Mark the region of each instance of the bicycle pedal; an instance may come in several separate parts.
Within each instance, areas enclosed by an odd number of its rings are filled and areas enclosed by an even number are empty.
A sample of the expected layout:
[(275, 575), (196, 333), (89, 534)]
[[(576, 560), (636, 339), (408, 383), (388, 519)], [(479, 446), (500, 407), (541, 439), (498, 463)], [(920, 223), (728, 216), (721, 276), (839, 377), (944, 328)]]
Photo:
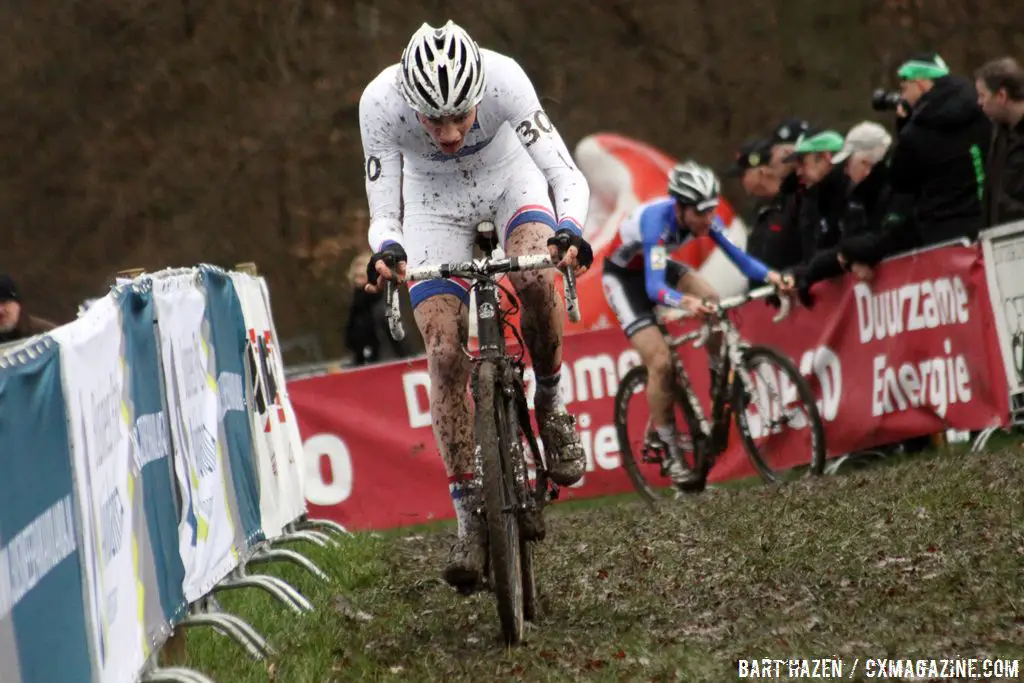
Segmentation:
[(678, 494), (688, 495), (693, 495), (701, 493), (706, 489), (706, 478), (702, 477), (700, 480), (685, 484), (676, 484), (675, 487)]
[(519, 516), (520, 531), (523, 539), (529, 541), (543, 541), (546, 535), (546, 528), (541, 509), (535, 508), (523, 511)]

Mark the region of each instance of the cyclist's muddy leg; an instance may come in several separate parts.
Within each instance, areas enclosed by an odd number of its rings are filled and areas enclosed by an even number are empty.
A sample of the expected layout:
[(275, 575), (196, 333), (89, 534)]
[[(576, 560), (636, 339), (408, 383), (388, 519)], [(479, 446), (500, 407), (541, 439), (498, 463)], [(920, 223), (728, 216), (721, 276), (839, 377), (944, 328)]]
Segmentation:
[[(529, 349), (534, 368), (538, 378), (556, 376), (561, 368), (564, 307), (561, 297), (557, 295), (554, 269), (511, 273), (509, 278), (522, 304), (521, 327), (525, 343)], [(544, 223), (532, 222), (517, 226), (508, 238), (505, 249), (510, 256), (547, 253), (547, 240), (552, 236), (552, 229)]]
[[(554, 482), (563, 486), (569, 486), (577, 482), (583, 475), (585, 464), (585, 453), (575, 429), (575, 419), (565, 410), (560, 391), (561, 376), (564, 303), (556, 291), (555, 269), (510, 273), (510, 279), (522, 305), (521, 326), (524, 342), (529, 350), (537, 380), (534, 405), (551, 477)], [(547, 241), (553, 232), (549, 225), (539, 222), (518, 224), (506, 238), (505, 251), (512, 256), (548, 253)]]
[(415, 318), (425, 344), (431, 387), (431, 412), (434, 435), (448, 474), (460, 535), (464, 535), (468, 524), (472, 524), (472, 497), (463, 489), (471, 484), (473, 444), (472, 416), (467, 388), (470, 364), (462, 349), (462, 342), (466, 324), (466, 309), (454, 294), (441, 294), (424, 299), (415, 307)]

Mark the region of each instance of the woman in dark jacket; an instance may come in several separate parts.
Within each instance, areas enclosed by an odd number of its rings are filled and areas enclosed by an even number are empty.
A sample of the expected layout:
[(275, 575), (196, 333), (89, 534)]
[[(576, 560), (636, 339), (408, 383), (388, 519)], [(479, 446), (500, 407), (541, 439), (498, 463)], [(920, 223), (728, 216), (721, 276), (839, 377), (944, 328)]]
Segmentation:
[(367, 282), (366, 269), (370, 254), (365, 252), (354, 259), (349, 270), (349, 281), (352, 286), (352, 295), (344, 336), (345, 345), (353, 355), (353, 365), (371, 364), (387, 360), (406, 357), (410, 354), (405, 342), (396, 341), (391, 337), (386, 319), (386, 306), (383, 293), (368, 293), (363, 289)]

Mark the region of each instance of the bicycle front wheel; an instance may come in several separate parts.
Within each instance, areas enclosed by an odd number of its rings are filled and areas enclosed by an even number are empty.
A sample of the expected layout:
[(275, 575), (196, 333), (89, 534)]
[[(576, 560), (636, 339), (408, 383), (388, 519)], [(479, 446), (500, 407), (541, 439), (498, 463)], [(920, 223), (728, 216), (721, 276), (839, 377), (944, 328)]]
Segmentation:
[(502, 444), (508, 442), (512, 435), (507, 432), (506, 410), (499, 381), (499, 369), (490, 360), (478, 364), (475, 401), (476, 409), (475, 415), (477, 442), (480, 452), (482, 472), (482, 489), (488, 537), (488, 549), (492, 583), (504, 640), (509, 646), (521, 643), (524, 631), (524, 598), (520, 553), (521, 549), (517, 510), (519, 506), (514, 485), (514, 473), (508, 458), (503, 457)]
[(743, 367), (750, 377), (751, 385), (746, 386), (739, 372), (735, 373), (732, 386), (734, 417), (742, 443), (753, 465), (763, 480), (769, 483), (780, 483), (794, 478), (806, 472), (818, 476), (823, 473), (826, 456), (824, 429), (813, 390), (791, 359), (772, 347), (752, 346), (744, 352)]
[[(620, 382), (614, 405), (614, 422), (618, 439), (623, 468), (640, 497), (652, 508), (667, 493), (675, 490), (664, 469), (667, 452), (666, 446), (657, 435), (650, 414), (646, 391), (649, 371), (643, 365), (630, 369)], [(694, 435), (699, 433), (699, 422), (683, 390), (677, 387), (674, 396), (674, 415), (680, 447), (687, 467), (696, 470), (697, 466)]]

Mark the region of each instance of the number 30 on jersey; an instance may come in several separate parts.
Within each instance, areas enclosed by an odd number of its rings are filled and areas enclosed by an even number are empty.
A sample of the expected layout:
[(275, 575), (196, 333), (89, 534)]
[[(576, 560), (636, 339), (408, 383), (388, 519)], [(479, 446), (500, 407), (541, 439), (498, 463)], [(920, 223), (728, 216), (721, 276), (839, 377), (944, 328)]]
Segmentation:
[(551, 121), (543, 110), (537, 110), (532, 117), (521, 121), (516, 128), (516, 130), (526, 147), (528, 147), (536, 142), (542, 134), (551, 132), (553, 128)]

